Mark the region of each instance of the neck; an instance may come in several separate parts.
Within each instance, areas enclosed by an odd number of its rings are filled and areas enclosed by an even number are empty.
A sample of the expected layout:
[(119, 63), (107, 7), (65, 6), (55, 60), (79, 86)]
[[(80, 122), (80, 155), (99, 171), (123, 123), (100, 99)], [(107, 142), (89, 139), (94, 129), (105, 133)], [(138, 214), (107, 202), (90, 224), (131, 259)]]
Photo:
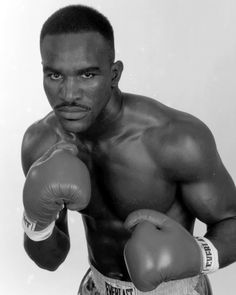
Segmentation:
[(94, 139), (98, 139), (106, 134), (107, 134), (114, 130), (118, 120), (122, 112), (123, 108), (123, 96), (120, 90), (119, 89), (115, 89), (112, 94), (107, 104), (103, 110), (92, 125), (85, 131), (81, 134), (83, 138), (94, 140)]

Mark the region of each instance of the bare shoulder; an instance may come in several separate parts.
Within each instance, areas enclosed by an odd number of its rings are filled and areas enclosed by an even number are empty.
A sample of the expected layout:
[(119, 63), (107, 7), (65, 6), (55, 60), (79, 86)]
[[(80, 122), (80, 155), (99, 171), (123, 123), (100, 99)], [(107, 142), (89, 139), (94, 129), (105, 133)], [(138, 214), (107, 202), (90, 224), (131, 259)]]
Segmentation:
[(177, 168), (171, 170), (176, 170), (177, 174), (180, 178), (180, 180), (196, 180), (211, 174), (214, 174), (214, 172), (221, 162), (217, 150), (215, 140), (212, 133), (206, 125), (200, 120), (189, 115), (187, 117), (178, 119), (171, 123), (165, 135), (163, 149), (163, 154), (165, 155), (171, 166)]
[(22, 159), (22, 165), (25, 175), (32, 164), (40, 157), (54, 144), (59, 141), (60, 136), (59, 129), (59, 125), (55, 116), (52, 112), (41, 119), (37, 121), (30, 126), (29, 126), (24, 135), (22, 143), (21, 155)]
[(197, 118), (189, 114), (161, 105), (159, 105), (156, 114), (157, 118), (153, 125), (147, 128), (144, 133), (143, 139), (150, 153), (155, 160), (162, 167), (162, 171), (174, 180), (179, 181), (190, 181), (199, 177), (203, 177), (207, 174), (213, 174), (217, 166), (221, 165), (221, 161), (217, 151), (215, 140), (213, 134), (203, 122)]

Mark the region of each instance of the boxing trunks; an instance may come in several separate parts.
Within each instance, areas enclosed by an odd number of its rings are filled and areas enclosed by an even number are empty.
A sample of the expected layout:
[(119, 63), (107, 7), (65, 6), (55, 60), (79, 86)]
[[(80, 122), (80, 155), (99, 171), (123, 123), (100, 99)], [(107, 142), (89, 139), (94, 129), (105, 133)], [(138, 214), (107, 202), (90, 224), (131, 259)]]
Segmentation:
[(211, 288), (208, 279), (205, 275), (201, 275), (190, 278), (179, 280), (172, 281), (160, 284), (157, 288), (152, 291), (148, 292), (142, 292), (135, 288), (133, 284), (130, 282), (121, 281), (116, 279), (109, 278), (103, 275), (91, 265), (91, 268), (87, 272), (84, 277), (81, 283), (79, 290), (78, 295), (212, 295)]

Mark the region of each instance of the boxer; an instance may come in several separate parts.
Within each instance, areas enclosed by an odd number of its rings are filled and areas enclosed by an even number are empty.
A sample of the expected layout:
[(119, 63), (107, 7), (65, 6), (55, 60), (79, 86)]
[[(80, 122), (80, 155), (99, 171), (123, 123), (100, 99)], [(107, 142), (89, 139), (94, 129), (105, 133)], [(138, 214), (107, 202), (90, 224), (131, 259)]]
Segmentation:
[[(44, 89), (53, 111), (29, 127), (24, 136), (22, 146), (22, 164), (26, 179), (23, 193), (24, 211), (23, 221), (25, 250), (33, 261), (42, 268), (52, 271), (57, 269), (67, 256), (70, 246), (67, 219), (67, 210), (76, 210), (81, 214), (84, 224), (88, 250), (90, 268), (82, 282), (79, 294), (108, 294), (129, 295), (146, 293), (159, 295), (170, 294), (180, 295), (212, 294), (207, 275), (234, 262), (236, 258), (236, 193), (235, 186), (218, 153), (213, 135), (205, 124), (193, 116), (168, 107), (151, 98), (123, 92), (118, 87), (123, 68), (122, 62), (115, 60), (113, 29), (107, 18), (94, 9), (79, 5), (71, 5), (56, 11), (43, 25), (40, 37), (40, 46), (44, 76)], [(208, 226), (204, 237), (194, 237), (193, 233), (196, 217)]]

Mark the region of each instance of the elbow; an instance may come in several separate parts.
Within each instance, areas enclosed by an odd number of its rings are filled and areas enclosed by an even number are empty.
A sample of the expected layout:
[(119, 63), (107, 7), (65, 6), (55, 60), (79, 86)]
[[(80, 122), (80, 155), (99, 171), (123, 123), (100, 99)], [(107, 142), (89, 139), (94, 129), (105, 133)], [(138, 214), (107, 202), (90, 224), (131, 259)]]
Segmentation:
[(52, 262), (54, 263), (49, 262), (51, 263), (45, 263), (44, 261), (44, 263), (34, 260), (33, 260), (36, 264), (36, 265), (42, 269), (52, 272), (56, 271), (62, 263), (62, 262), (60, 263), (56, 262), (58, 263)]
[(68, 252), (60, 253), (60, 256), (56, 255), (55, 256), (53, 255), (48, 254), (45, 258), (45, 256), (32, 255), (29, 251), (26, 251), (27, 254), (30, 258), (36, 265), (42, 269), (52, 272), (57, 270), (62, 263), (63, 263), (67, 256)]
[(70, 244), (69, 242), (63, 245), (63, 247), (54, 249), (45, 249), (44, 247), (40, 247), (40, 242), (33, 242), (28, 239), (25, 239), (24, 244), (24, 248), (27, 254), (30, 258), (37, 266), (41, 268), (53, 272), (51, 271), (56, 271), (62, 263), (63, 263), (67, 256), (70, 248)]

